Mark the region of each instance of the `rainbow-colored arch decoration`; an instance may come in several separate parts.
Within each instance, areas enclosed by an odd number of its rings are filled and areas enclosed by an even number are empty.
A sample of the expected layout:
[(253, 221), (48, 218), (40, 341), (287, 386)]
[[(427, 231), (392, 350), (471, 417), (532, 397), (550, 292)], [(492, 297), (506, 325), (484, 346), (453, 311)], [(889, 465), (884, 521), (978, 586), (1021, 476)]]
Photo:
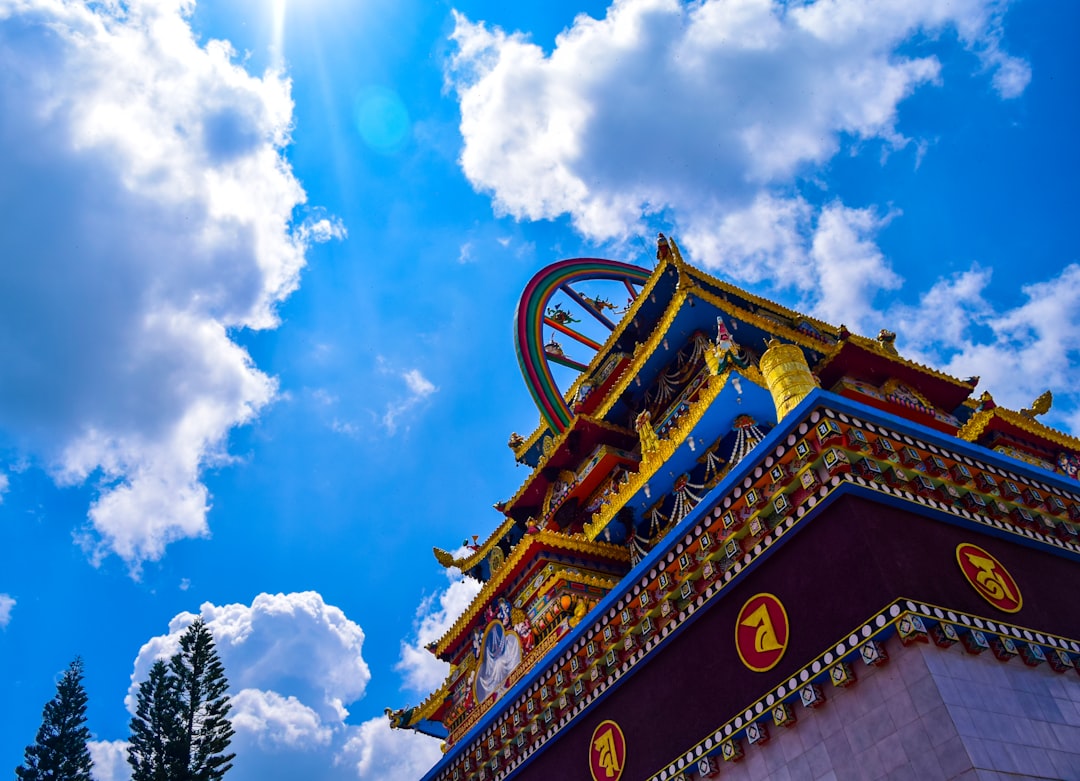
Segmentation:
[(555, 383), (544, 348), (543, 330), (547, 305), (551, 297), (560, 289), (602, 321), (607, 319), (570, 288), (571, 283), (589, 280), (622, 281), (632, 291), (631, 284), (644, 285), (651, 273), (640, 267), (612, 260), (593, 258), (575, 258), (557, 262), (539, 271), (528, 283), (519, 302), (515, 318), (515, 348), (522, 374), (542, 417), (557, 434), (569, 428), (572, 412)]

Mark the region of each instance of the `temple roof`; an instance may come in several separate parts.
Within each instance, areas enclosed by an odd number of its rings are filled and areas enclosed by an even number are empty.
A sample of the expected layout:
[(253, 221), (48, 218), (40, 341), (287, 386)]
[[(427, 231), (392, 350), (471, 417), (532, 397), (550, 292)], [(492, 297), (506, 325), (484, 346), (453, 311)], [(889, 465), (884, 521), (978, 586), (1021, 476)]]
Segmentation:
[[(591, 413), (597, 417), (605, 416), (659, 345), (679, 310), (688, 302), (692, 305), (691, 294), (697, 296), (727, 313), (756, 326), (764, 332), (780, 336), (809, 350), (824, 354), (836, 341), (840, 332), (836, 327), (739, 288), (685, 262), (674, 239), (668, 239), (671, 253), (661, 257), (640, 293), (585, 369), (563, 395), (569, 403), (576, 395), (580, 387), (604, 362), (624, 338), (630, 328), (640, 328), (640, 321), (652, 304), (650, 300), (663, 280), (674, 280), (675, 287), (668, 303), (657, 308), (653, 326), (638, 351), (634, 352), (632, 364), (623, 369), (615, 386), (606, 395), (605, 403)], [(539, 425), (529, 436), (510, 445), (519, 461), (526, 460), (530, 452), (534, 452), (545, 435), (551, 435), (557, 441), (559, 436), (542, 419)], [(807, 331), (800, 330), (796, 323), (805, 325)]]
[(962, 404), (974, 389), (976, 383), (959, 379), (901, 356), (891, 346), (891, 341), (870, 339), (850, 333), (814, 370), (821, 379), (823, 387), (830, 388), (845, 375), (853, 375), (879, 385), (889, 379), (895, 378), (917, 389), (933, 404), (946, 412), (950, 412)]
[(438, 562), (443, 566), (447, 568), (455, 567), (464, 573), (481, 563), (492, 549), (513, 526), (515, 521), (511, 518), (507, 518), (485, 541), (468, 555), (462, 558), (455, 558), (453, 554), (437, 547), (433, 547), (433, 552)]
[(591, 541), (581, 536), (573, 536), (551, 531), (541, 531), (535, 534), (526, 534), (513, 549), (502, 566), (488, 580), (466, 610), (443, 636), (429, 647), (435, 655), (441, 658), (464, 633), (493, 597), (497, 596), (505, 585), (525, 567), (536, 560), (537, 546), (548, 550), (575, 552), (615, 561), (629, 561), (629, 550), (624, 546)]
[(996, 406), (991, 408), (975, 412), (958, 433), (958, 437), (967, 441), (978, 442), (985, 435), (995, 431), (1007, 434), (1020, 441), (1032, 441), (1050, 450), (1054, 450), (1060, 448), (1080, 453), (1080, 439), (1045, 425), (1030, 415)]

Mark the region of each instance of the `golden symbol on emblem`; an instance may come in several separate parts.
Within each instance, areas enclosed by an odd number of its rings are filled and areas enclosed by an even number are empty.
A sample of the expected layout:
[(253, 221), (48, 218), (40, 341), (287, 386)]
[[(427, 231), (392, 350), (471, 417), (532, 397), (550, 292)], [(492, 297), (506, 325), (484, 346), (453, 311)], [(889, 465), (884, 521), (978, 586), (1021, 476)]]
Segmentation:
[(969, 543), (962, 543), (956, 547), (956, 557), (962, 572), (969, 583), (986, 601), (1003, 612), (1014, 613), (1021, 609), (1023, 602), (1019, 588), (1009, 572), (990, 553), (979, 547)]
[(624, 735), (618, 725), (614, 721), (607, 720), (600, 723), (594, 731), (590, 745), (590, 769), (593, 781), (617, 781), (621, 778), (625, 764), (626, 748)]
[(740, 611), (736, 622), (735, 635), (736, 648), (742, 662), (750, 669), (757, 672), (763, 672), (771, 669), (778, 663), (785, 653), (789, 637), (789, 626), (785, 608), (776, 596), (766, 593), (760, 593), (748, 599)]

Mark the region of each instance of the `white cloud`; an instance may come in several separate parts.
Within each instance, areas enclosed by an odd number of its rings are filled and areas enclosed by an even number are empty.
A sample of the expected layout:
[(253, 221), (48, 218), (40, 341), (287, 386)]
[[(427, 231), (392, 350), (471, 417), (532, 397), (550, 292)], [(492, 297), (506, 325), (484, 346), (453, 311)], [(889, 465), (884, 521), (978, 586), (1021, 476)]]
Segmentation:
[(16, 600), (6, 593), (0, 593), (0, 628), (6, 628), (10, 621), (12, 610), (16, 604)]
[(131, 769), (127, 761), (128, 742), (123, 740), (108, 741), (92, 740), (87, 743), (93, 764), (91, 774), (94, 781), (128, 781), (131, 777)]
[(414, 368), (400, 373), (400, 377), (404, 380), (409, 394), (389, 402), (381, 419), (381, 423), (388, 433), (392, 435), (396, 433), (401, 416), (417, 407), (439, 389), (423, 375), (420, 370)]
[(961, 377), (980, 375), (980, 388), (990, 390), (997, 403), (1016, 409), (1027, 406), (1046, 389), (1054, 390), (1056, 410), (1050, 412), (1046, 422), (1080, 432), (1076, 387), (1080, 387), (1080, 265), (1070, 264), (1052, 279), (1023, 286), (1021, 290), (1025, 300), (1014, 308), (996, 309), (985, 296), (991, 281), (991, 272), (976, 266), (938, 282), (921, 297), (918, 307), (897, 307), (888, 315), (896, 320), (900, 349)]
[(355, 767), (335, 760), (358, 728), (345, 723), (348, 705), (362, 698), (371, 674), (362, 654), (364, 631), (338, 608), (327, 604), (317, 592), (284, 594), (258, 594), (250, 605), (204, 603), (197, 613), (180, 613), (171, 620), (168, 633), (148, 640), (137, 654), (126, 704), (133, 713), (138, 684), (145, 679), (155, 659), (169, 657), (177, 650), (179, 637), (197, 616), (203, 619), (212, 632), (229, 681), (232, 706), (230, 717), (236, 732), (231, 749), (238, 754), (230, 779), (288, 778), (356, 779)]
[(0, 471), (0, 503), (2, 503), (4, 494), (8, 491), (10, 483), (8, 475)]
[[(897, 287), (900, 281), (873, 242), (888, 216), (836, 202), (814, 208), (792, 187), (816, 172), (846, 146), (854, 151), (872, 143), (887, 153), (910, 143), (896, 128), (900, 103), (919, 88), (942, 80), (934, 39), (954, 38), (974, 54), (1003, 98), (1019, 95), (1030, 77), (1030, 67), (1001, 49), (1003, 3), (987, 0), (941, 3), (936, 0), (822, 0), (798, 5), (765, 0), (614, 0), (601, 20), (580, 14), (547, 53), (521, 33), (510, 34), (455, 14), (454, 51), (446, 70), (447, 83), (460, 100), (463, 147), (459, 163), (475, 189), (491, 194), (497, 212), (532, 221), (569, 215), (575, 227), (589, 239), (622, 241), (644, 232), (644, 218), (662, 211), (670, 216), (691, 255), (738, 281), (793, 288), (814, 312), (856, 326), (868, 318), (874, 294)], [(834, 284), (838, 272), (855, 283), (847, 291)], [(929, 43), (915, 51), (904, 46), (913, 39)]]
[(447, 574), (451, 582), (447, 588), (424, 599), (417, 610), (415, 622), (415, 636), (411, 642), (403, 642), (401, 646), (401, 657), (396, 668), (403, 676), (403, 687), (426, 695), (444, 682), (449, 671), (449, 664), (440, 660), (425, 647), (441, 638), (464, 612), (483, 585), (473, 578), (464, 577), (457, 569), (448, 569)]
[(392, 730), (386, 718), (373, 718), (356, 728), (338, 758), (339, 765), (350, 767), (354, 773), (353, 778), (358, 777), (364, 781), (415, 781), (430, 769), (442, 756), (438, 740), (410, 731)]
[(254, 689), (271, 689), (284, 697), (293, 696), (325, 720), (343, 720), (348, 713), (344, 706), (361, 698), (370, 678), (370, 671), (362, 656), (363, 630), (337, 607), (326, 604), (317, 592), (285, 594), (258, 594), (251, 605), (233, 604), (219, 606), (204, 602), (198, 615), (182, 612), (169, 623), (169, 634), (153, 638), (142, 647), (138, 655), (127, 700), (128, 709), (133, 712), (137, 682), (144, 680), (155, 659), (168, 657), (175, 653), (179, 637), (196, 617), (202, 617), (212, 632), (233, 690)]
[(894, 215), (880, 215), (871, 209), (853, 209), (835, 201), (816, 212), (802, 197), (779, 197), (762, 192), (746, 208), (715, 215), (712, 220), (697, 222), (682, 238), (695, 249), (695, 257), (707, 267), (751, 284), (769, 284), (789, 287), (801, 296), (804, 310), (828, 321), (844, 322), (854, 330), (869, 328), (875, 317), (874, 297), (879, 291), (899, 288), (901, 281), (875, 243), (876, 234)]
[(347, 236), (347, 230), (343, 222), (337, 218), (324, 217), (319, 219), (306, 221), (297, 228), (297, 235), (304, 240), (316, 243), (325, 243), (332, 240), (344, 240)]
[(229, 430), (250, 420), (275, 397), (276, 382), (254, 366), (248, 353), (230, 339), (229, 329), (275, 327), (275, 306), (296, 288), (308, 243), (345, 234), (339, 222), (327, 218), (292, 229), (293, 211), (306, 197), (281, 152), (289, 137), (293, 107), (288, 79), (274, 71), (255, 78), (236, 63), (227, 42), (197, 42), (187, 21), (195, 3), (184, 0), (143, 0), (89, 4), (72, 0), (0, 0), (0, 141), (9, 151), (0, 198), (4, 256), (14, 261), (0, 265), (0, 335), (0, 358), (8, 380), (0, 390), (0, 428), (49, 467), (61, 485), (92, 481), (99, 493), (89, 510), (89, 529), (79, 537), (96, 559), (115, 552), (137, 573), (140, 562), (159, 558), (170, 541), (207, 535), (208, 492), (200, 477), (205, 466), (225, 462)]
[(437, 390), (436, 386), (424, 377), (422, 373), (416, 369), (405, 371), (402, 375), (411, 393), (421, 398), (425, 398), (433, 393)]
[[(362, 655), (363, 629), (315, 592), (258, 595), (250, 606), (202, 604), (198, 614), (182, 612), (171, 620), (167, 634), (152, 638), (138, 651), (126, 704), (133, 711), (138, 682), (144, 680), (154, 659), (170, 657), (177, 650), (179, 637), (198, 615), (211, 630), (230, 684), (231, 720), (236, 732), (231, 748), (238, 755), (229, 777), (235, 781), (256, 781), (267, 778), (317, 778), (323, 781), (414, 781), (441, 757), (438, 740), (409, 731), (392, 731), (383, 715), (357, 725), (345, 723), (349, 705), (362, 698), (371, 674)], [(422, 639), (437, 631), (462, 605), (466, 595), (456, 579), (438, 598), (441, 608), (431, 610), (435, 600), (427, 600), (417, 617)], [(126, 768), (126, 742), (97, 740), (92, 747), (97, 781), (125, 781), (130, 776)]]
[[(899, 53), (900, 45), (918, 34), (934, 36), (953, 31), (996, 72), (1022, 66), (1002, 52), (997, 42), (1001, 22), (990, 12), (997, 4), (982, 0), (943, 4), (933, 0), (868, 3), (851, 0), (825, 0), (798, 7), (762, 0), (682, 4), (676, 0), (616, 0), (601, 21), (581, 14), (557, 39), (550, 55), (524, 37), (473, 23), (458, 13), (453, 38), (458, 48), (448, 67), (448, 82), (460, 97), (464, 143), (460, 164), (475, 187), (493, 194), (497, 208), (514, 216), (537, 219), (569, 214), (585, 235), (600, 239), (624, 237), (636, 229), (640, 216), (670, 206), (686, 217), (702, 207), (748, 205), (759, 187), (786, 182), (808, 165), (824, 163), (836, 153), (844, 136), (902, 145), (906, 142), (895, 129), (898, 104), (918, 87), (940, 79), (940, 64), (934, 56), (914, 57)], [(1015, 76), (1003, 76), (1013, 92), (1020, 83)]]
[(460, 246), (458, 260), (459, 264), (466, 264), (475, 261), (474, 252), (474, 245), (472, 241), (466, 241)]
[(243, 689), (231, 698), (234, 712), (231, 719), (234, 729), (263, 749), (290, 748), (309, 750), (329, 745), (333, 734), (332, 728), (324, 724), (316, 711), (308, 707), (293, 696), (283, 697), (276, 692), (256, 689)]

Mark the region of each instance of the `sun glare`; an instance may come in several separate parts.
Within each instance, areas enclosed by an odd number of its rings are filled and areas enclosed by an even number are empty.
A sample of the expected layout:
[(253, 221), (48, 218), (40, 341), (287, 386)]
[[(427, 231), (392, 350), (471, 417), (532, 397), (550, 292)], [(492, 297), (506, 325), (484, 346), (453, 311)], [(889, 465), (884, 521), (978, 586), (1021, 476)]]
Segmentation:
[(272, 60), (275, 67), (280, 67), (284, 65), (284, 32), (287, 0), (271, 0), (271, 45), (270, 45)]

